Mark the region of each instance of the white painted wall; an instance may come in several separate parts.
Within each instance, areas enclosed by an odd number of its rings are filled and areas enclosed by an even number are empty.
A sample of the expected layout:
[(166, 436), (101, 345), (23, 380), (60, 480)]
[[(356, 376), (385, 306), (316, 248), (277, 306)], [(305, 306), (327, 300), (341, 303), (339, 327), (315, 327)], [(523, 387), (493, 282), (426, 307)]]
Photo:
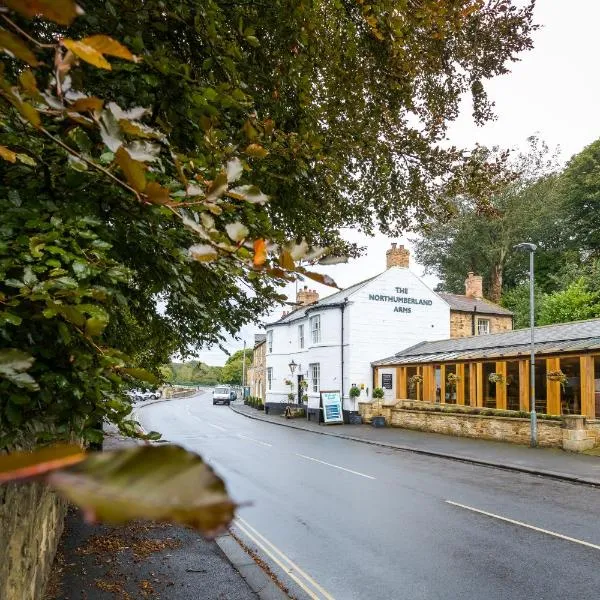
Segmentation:
[[(350, 296), (344, 312), (344, 359), (345, 363), (344, 384), (344, 409), (357, 410), (357, 402), (371, 397), (373, 384), (371, 363), (423, 341), (450, 338), (450, 310), (448, 305), (409, 270), (401, 267), (392, 267)], [(283, 384), (290, 374), (288, 365), (292, 359), (301, 366), (301, 371), (309, 379), (308, 369), (310, 363), (321, 363), (321, 390), (341, 390), (341, 355), (340, 346), (341, 312), (339, 308), (316, 307), (304, 318), (285, 325), (267, 326), (267, 331), (273, 330), (273, 352), (267, 354), (267, 367), (273, 367), (273, 385), (267, 396), (267, 402), (286, 402), (289, 389)], [(308, 317), (316, 314), (321, 314), (321, 344), (312, 345)], [(298, 326), (301, 322), (305, 327), (305, 350), (298, 349)], [(348, 392), (353, 383), (363, 389), (361, 397), (356, 400), (349, 399)], [(309, 389), (309, 407), (318, 407), (319, 396)], [(395, 397), (395, 377), (394, 373), (394, 390), (388, 392), (389, 400)]]

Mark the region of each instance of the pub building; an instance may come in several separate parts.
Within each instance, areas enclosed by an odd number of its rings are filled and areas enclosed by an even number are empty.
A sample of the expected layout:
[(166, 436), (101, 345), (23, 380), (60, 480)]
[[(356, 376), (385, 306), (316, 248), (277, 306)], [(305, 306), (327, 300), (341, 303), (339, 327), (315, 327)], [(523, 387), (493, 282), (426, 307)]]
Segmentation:
[[(307, 405), (309, 414), (318, 411), (321, 392), (340, 392), (345, 416), (358, 410), (358, 403), (370, 399), (373, 386), (372, 361), (423, 342), (468, 337), (487, 337), (491, 334), (512, 329), (512, 313), (482, 297), (482, 277), (468, 273), (464, 295), (436, 293), (409, 269), (409, 250), (393, 243), (386, 253), (386, 270), (368, 279), (320, 300), (316, 291), (305, 287), (297, 292), (297, 308), (265, 326), (266, 410), (273, 414), (282, 413), (289, 402)], [(381, 376), (385, 375), (386, 397), (395, 398), (397, 389), (396, 368), (381, 370)], [(359, 397), (350, 396), (351, 386), (360, 389)]]
[[(387, 400), (408, 399), (436, 403), (519, 411), (530, 411), (530, 328), (494, 334), (463, 338), (425, 341), (404, 349), (389, 357), (373, 362), (373, 375), (376, 385), (385, 387)], [(553, 415), (584, 415), (588, 420), (600, 415), (600, 318), (582, 321), (544, 326), (535, 328), (535, 407), (537, 412)]]

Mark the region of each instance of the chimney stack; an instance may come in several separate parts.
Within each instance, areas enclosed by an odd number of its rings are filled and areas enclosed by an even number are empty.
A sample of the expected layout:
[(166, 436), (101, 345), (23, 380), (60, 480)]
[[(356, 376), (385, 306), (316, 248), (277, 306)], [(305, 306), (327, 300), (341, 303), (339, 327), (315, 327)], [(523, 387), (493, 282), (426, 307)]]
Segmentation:
[(297, 292), (296, 302), (299, 304), (304, 306), (312, 304), (319, 300), (319, 295), (316, 290), (310, 290), (306, 285), (305, 287)]
[(395, 266), (405, 268), (409, 267), (410, 252), (403, 245), (399, 245), (398, 248), (396, 243), (392, 243), (391, 248), (386, 251), (386, 268), (395, 267)]
[(473, 272), (469, 272), (466, 280), (465, 281), (465, 295), (470, 298), (474, 298), (479, 299), (483, 298), (483, 280), (482, 276), (476, 275), (475, 276)]

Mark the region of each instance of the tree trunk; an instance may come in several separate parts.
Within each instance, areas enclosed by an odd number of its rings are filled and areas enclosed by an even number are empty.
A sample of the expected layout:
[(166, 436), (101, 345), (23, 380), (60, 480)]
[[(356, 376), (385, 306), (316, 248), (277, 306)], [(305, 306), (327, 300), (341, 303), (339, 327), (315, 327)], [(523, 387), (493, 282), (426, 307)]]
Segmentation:
[(503, 268), (501, 264), (497, 264), (492, 267), (491, 277), (490, 292), (490, 300), (495, 303), (499, 303), (502, 294), (503, 272)]

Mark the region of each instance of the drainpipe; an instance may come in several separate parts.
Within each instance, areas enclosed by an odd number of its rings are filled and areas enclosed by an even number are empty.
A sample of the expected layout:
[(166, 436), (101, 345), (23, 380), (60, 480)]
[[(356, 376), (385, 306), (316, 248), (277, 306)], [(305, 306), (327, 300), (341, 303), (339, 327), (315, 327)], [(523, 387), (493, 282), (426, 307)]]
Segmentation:
[(472, 336), (475, 336), (476, 334), (476, 311), (477, 313), (476, 307), (477, 309), (476, 305), (474, 305), (472, 315)]
[(344, 378), (345, 372), (344, 365), (344, 312), (346, 305), (348, 301), (348, 297), (344, 298), (344, 302), (340, 304), (341, 316), (341, 330), (340, 334), (341, 340), (341, 379), (340, 390), (342, 409), (343, 414), (344, 388)]

